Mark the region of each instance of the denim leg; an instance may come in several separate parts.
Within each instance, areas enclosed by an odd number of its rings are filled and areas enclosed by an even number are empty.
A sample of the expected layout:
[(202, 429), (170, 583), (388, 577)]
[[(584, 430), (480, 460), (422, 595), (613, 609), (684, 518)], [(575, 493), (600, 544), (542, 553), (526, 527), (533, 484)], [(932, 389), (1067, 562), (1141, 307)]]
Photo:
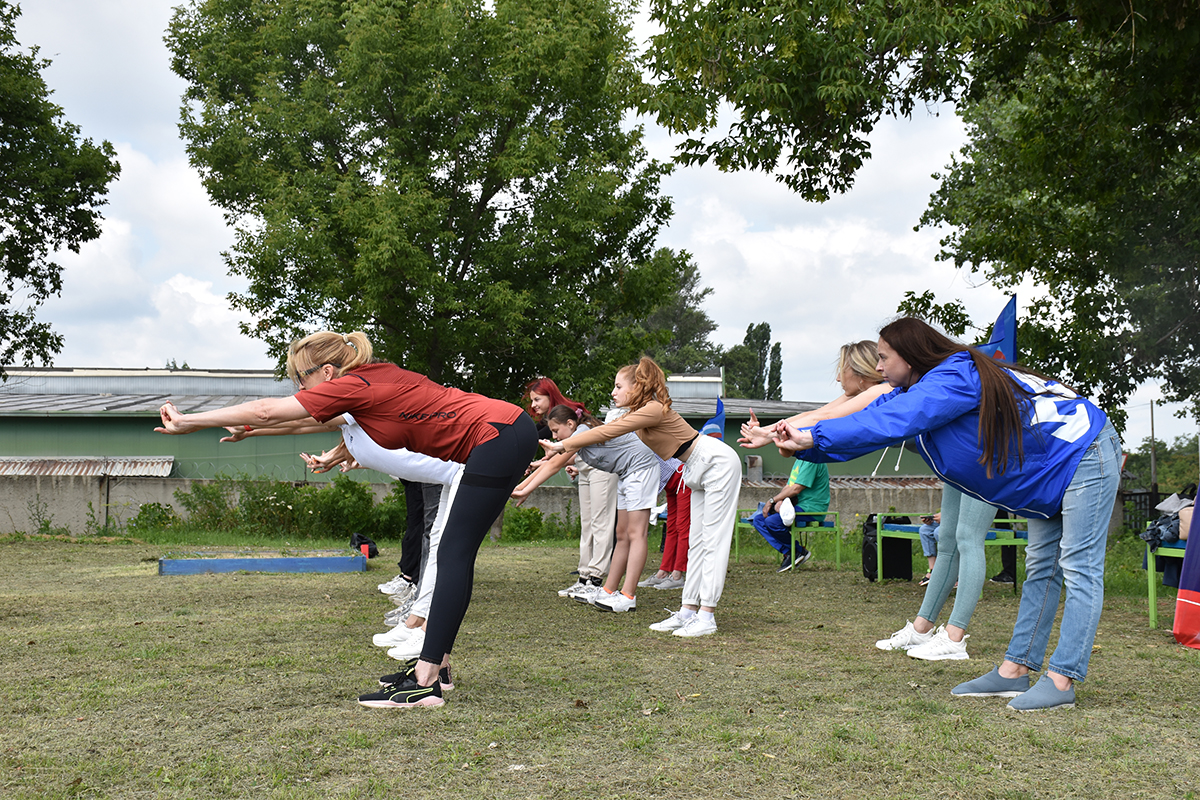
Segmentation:
[(1063, 498), (1062, 512), (1048, 520), (1030, 520), (1026, 560), (1027, 576), (1012, 640), (1005, 658), (1034, 670), (1041, 668), (1063, 585), (1067, 589), (1059, 640), (1048, 669), (1076, 680), (1084, 680), (1102, 608), (1104, 563), (1108, 529), (1119, 481), (1120, 442), (1110, 423), (1106, 425), (1084, 455)]
[(764, 517), (761, 512), (756, 512), (751, 521), (753, 526), (763, 537), (771, 547), (782, 554), (790, 553), (791, 543), (790, 529), (782, 524), (780, 514), (774, 513)]
[(924, 524), (919, 528), (919, 533), (922, 552), (925, 557), (936, 556), (937, 551), (938, 533), (939, 525), (929, 524)]

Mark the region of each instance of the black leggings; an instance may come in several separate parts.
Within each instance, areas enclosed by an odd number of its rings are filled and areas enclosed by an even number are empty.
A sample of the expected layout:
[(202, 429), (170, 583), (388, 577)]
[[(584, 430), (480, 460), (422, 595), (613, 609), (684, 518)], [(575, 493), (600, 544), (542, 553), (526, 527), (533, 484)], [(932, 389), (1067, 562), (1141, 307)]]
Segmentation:
[(527, 415), (523, 414), (511, 424), (492, 423), (499, 432), (498, 436), (474, 448), (468, 457), (458, 489), (451, 497), (449, 511), (437, 554), (437, 576), (432, 599), (421, 660), (438, 665), (451, 651), (471, 598), (475, 559), (483, 540), (492, 524), (501, 513), (514, 488), (520, 483), (537, 450), (537, 437), (535, 425)]

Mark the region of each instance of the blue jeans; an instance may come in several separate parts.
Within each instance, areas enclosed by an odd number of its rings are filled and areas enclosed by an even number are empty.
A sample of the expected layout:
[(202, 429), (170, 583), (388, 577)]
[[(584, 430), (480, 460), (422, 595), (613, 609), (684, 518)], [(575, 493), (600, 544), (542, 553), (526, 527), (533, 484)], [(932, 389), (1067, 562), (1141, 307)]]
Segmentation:
[[(751, 523), (773, 549), (784, 555), (791, 555), (791, 529), (783, 524), (779, 513), (773, 513), (764, 517), (760, 509), (752, 518)], [(804, 525), (813, 520), (824, 519), (824, 515), (815, 516), (811, 515), (805, 516), (800, 513), (803, 509), (796, 507), (796, 513), (795, 524)], [(796, 547), (796, 554), (801, 556), (808, 552), (797, 540)]]
[(1119, 459), (1122, 446), (1112, 424), (1106, 424), (1084, 455), (1065, 494), (1061, 512), (1046, 520), (1028, 519), (1029, 540), (1026, 549), (1026, 579), (1013, 634), (1005, 659), (1033, 670), (1041, 670), (1063, 585), (1066, 593), (1058, 642), (1047, 669), (1075, 680), (1084, 680), (1103, 604), (1103, 585), (1107, 535), (1119, 481)]
[(939, 537), (939, 533), (940, 523), (938, 524), (923, 524), (919, 529), (919, 534), (923, 555), (927, 558), (936, 555)]
[(958, 586), (955, 602), (947, 623), (966, 630), (982, 592), (986, 576), (984, 542), (995, 517), (996, 509), (980, 500), (965, 495), (949, 485), (944, 485), (941, 508), (941, 523), (937, 545), (937, 557), (918, 616), (932, 623), (936, 620), (956, 582)]

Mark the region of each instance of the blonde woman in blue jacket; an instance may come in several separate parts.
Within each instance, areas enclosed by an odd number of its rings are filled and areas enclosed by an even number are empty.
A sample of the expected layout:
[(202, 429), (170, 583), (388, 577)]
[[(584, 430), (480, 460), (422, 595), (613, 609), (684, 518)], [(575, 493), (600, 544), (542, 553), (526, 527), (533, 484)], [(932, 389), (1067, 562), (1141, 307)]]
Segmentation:
[[(861, 412), (799, 430), (783, 423), (776, 429), (780, 446), (796, 448), (799, 457), (822, 461), (846, 460), (915, 437), (918, 452), (944, 482), (967, 495), (1029, 519), (1025, 582), (1016, 623), (1004, 662), (988, 674), (953, 688), (952, 695), (1012, 697), (1009, 708), (1023, 712), (1074, 706), (1074, 682), (1084, 680), (1102, 608), (1105, 546), (1118, 485), (1121, 443), (1103, 411), (1062, 384), (1015, 365), (1001, 365), (983, 353), (949, 339), (918, 319), (900, 318), (880, 330), (878, 369), (895, 389)], [(1060, 635), (1043, 677), (1030, 689), (1028, 672), (1042, 669), (1062, 588), (1066, 590)]]

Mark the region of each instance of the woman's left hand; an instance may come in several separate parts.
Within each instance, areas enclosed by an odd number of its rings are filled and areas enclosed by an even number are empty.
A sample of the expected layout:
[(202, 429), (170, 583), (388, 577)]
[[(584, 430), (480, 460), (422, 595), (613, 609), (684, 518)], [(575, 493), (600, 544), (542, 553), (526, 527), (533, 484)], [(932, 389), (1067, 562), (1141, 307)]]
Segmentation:
[(549, 440), (540, 440), (539, 443), (548, 455), (554, 455), (563, 453), (565, 450), (563, 443)]

